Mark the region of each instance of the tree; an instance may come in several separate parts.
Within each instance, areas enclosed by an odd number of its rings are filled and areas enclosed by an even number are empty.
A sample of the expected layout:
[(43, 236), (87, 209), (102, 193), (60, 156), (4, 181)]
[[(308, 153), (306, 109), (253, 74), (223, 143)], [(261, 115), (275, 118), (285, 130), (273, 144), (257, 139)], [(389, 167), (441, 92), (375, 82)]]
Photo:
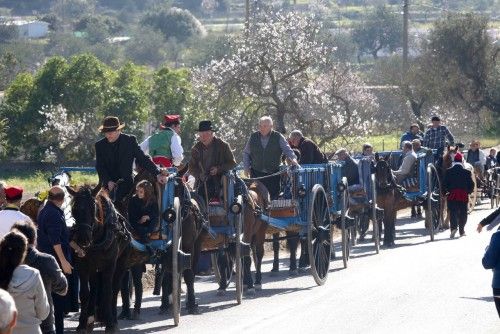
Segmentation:
[(0, 21), (0, 43), (5, 43), (18, 38), (18, 30), (16, 26), (15, 25), (11, 25), (3, 24)]
[(479, 114), (484, 109), (500, 114), (500, 101), (496, 90), (500, 74), (498, 62), (499, 47), (492, 44), (487, 32), (488, 20), (484, 17), (470, 13), (466, 14), (450, 14), (445, 18), (435, 22), (429, 36), (429, 41), (424, 50), (431, 63), (427, 73), (439, 78), (440, 83), (436, 88), (442, 99), (450, 104), (465, 108), (475, 114)]
[(354, 41), (357, 43), (360, 54), (367, 53), (372, 55), (376, 60), (378, 57), (378, 53), (384, 49), (394, 52), (397, 48), (402, 46), (402, 28), (403, 26), (401, 18), (396, 14), (391, 12), (387, 6), (378, 6), (364, 18), (364, 20), (356, 25), (353, 29), (352, 33)]
[(125, 46), (125, 51), (127, 58), (140, 65), (147, 65), (155, 68), (164, 62), (167, 56), (167, 49), (165, 39), (161, 33), (149, 27), (139, 27), (133, 34), (130, 41)]
[(110, 97), (105, 109), (104, 114), (118, 116), (127, 126), (128, 131), (140, 137), (143, 135), (143, 126), (146, 122), (149, 111), (149, 94), (150, 88), (146, 78), (149, 74), (146, 69), (132, 64), (133, 63), (127, 63), (116, 73), (116, 77), (112, 85)]
[(193, 135), (196, 131), (196, 127), (199, 120), (203, 117), (199, 112), (193, 97), (193, 88), (190, 79), (191, 73), (186, 69), (175, 69), (163, 67), (154, 74), (151, 95), (152, 113), (150, 119), (151, 124), (159, 124), (165, 114), (177, 114), (181, 115), (182, 121), (182, 128), (183, 130), (181, 135), (184, 147), (191, 147), (193, 143), (194, 139)]
[(1, 56), (0, 61), (0, 91), (5, 90), (19, 72), (20, 72), (21, 68), (19, 61), (16, 58), (13, 53), (7, 52)]
[(2, 118), (4, 119), (0, 119), (0, 158), (4, 157), (6, 155), (8, 142), (7, 136), (8, 124), (8, 119), (6, 118)]
[(233, 143), (242, 142), (241, 131), (247, 126), (254, 128), (255, 122), (250, 125), (244, 122), (253, 122), (260, 114), (273, 114), (275, 121), (276, 130), (285, 133), (287, 126), (299, 126), (306, 124), (306, 133), (327, 138), (332, 138), (348, 132), (354, 124), (363, 130), (369, 119), (366, 115), (375, 99), (362, 88), (362, 82), (350, 69), (332, 61), (331, 54), (332, 50), (324, 46), (318, 39), (321, 27), (313, 17), (305, 17), (293, 12), (287, 13), (279, 12), (275, 14), (260, 13), (258, 24), (253, 24), (252, 29), (234, 41), (235, 49), (231, 54), (218, 61), (214, 61), (193, 73), (194, 90), (197, 96), (197, 101), (211, 116), (223, 123), (226, 134)]
[(75, 30), (85, 32), (87, 33), (87, 39), (92, 43), (96, 43), (105, 41), (106, 39), (123, 31), (124, 27), (118, 20), (109, 16), (99, 15), (97, 16), (88, 16), (84, 17), (77, 22), (74, 26)]
[(24, 15), (33, 13), (33, 11), (42, 12), (47, 12), (55, 1), (56, 0), (21, 0), (23, 1), (17, 0), (0, 0), (0, 7), (4, 7), (9, 8), (13, 10), (14, 14), (22, 14)]
[(206, 35), (205, 30), (201, 23), (189, 10), (173, 7), (168, 9), (163, 9), (157, 12), (151, 12), (145, 15), (141, 22), (143, 25), (150, 26), (155, 29), (161, 31), (164, 35), (166, 39), (174, 38), (181, 43), (194, 36)]

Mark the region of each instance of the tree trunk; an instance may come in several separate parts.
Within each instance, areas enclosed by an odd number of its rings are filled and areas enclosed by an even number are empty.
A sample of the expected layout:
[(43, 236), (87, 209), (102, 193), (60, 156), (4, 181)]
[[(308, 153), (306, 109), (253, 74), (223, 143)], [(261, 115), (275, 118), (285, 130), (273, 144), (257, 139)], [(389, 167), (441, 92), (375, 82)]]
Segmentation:
[(276, 118), (275, 127), (274, 125), (275, 130), (283, 134), (287, 133), (286, 132), (286, 129), (284, 119), (286, 113), (284, 109), (278, 108), (277, 112), (276, 113)]

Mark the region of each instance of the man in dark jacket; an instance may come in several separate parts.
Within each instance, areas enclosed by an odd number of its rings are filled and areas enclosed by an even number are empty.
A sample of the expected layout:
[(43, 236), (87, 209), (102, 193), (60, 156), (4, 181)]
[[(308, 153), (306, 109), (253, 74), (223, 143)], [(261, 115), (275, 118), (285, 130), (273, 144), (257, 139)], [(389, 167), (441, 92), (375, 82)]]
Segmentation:
[(500, 231), (497, 231), (492, 235), (490, 243), (483, 257), (482, 262), (484, 269), (493, 269), (493, 279), (492, 281), (493, 295), (499, 318), (500, 316)]
[(469, 199), (468, 196), (473, 190), (474, 186), (471, 172), (465, 169), (462, 163), (463, 155), (459, 152), (457, 152), (454, 158), (453, 166), (447, 170), (443, 181), (444, 189), (448, 194), (447, 201), (450, 212), (450, 223), (451, 233), (450, 238), (454, 238), (457, 231), (457, 225), (458, 225), (460, 236), (465, 236), (464, 228), (467, 221), (467, 204)]
[(55, 259), (52, 255), (40, 252), (35, 247), (35, 245), (37, 238), (36, 226), (30, 221), (22, 221), (14, 224), (11, 230), (16, 230), (25, 235), (28, 241), (28, 250), (25, 260), (25, 264), (31, 267), (38, 269), (41, 275), (50, 307), (50, 312), (47, 318), (43, 320), (40, 326), (43, 334), (55, 334), (55, 328), (54, 311), (52, 293), (62, 296), (66, 295), (68, 287), (68, 283), (66, 278)]
[(344, 165), (342, 169), (342, 177), (346, 177), (349, 187), (356, 184), (360, 184), (358, 165), (353, 159), (347, 152), (346, 148), (342, 148), (337, 150), (335, 154), (339, 160), (344, 162)]
[[(217, 137), (213, 134), (216, 130), (212, 125), (211, 121), (200, 121), (198, 130), (199, 140), (191, 150), (191, 160), (189, 163), (189, 173), (196, 178), (195, 188), (197, 188), (200, 195), (205, 199), (205, 190), (208, 195), (209, 199), (219, 196), (221, 179), (222, 175), (236, 166), (236, 162), (234, 156), (228, 143)], [(206, 184), (207, 189), (204, 188)]]
[[(39, 214), (37, 222), (38, 228), (37, 247), (39, 251), (49, 254), (55, 257), (67, 278), (72, 274), (71, 255), (71, 248), (69, 244), (69, 230), (66, 224), (64, 212), (61, 209), (65, 195), (64, 190), (58, 186), (53, 186), (48, 193), (48, 200), (46, 204)], [(54, 306), (54, 315), (55, 319), (56, 333), (60, 334), (64, 333), (64, 314), (67, 302), (66, 297), (61, 296), (53, 293), (52, 295)]]
[(410, 127), (409, 131), (403, 134), (400, 140), (400, 149), (403, 149), (403, 142), (407, 141), (412, 142), (413, 140), (418, 139), (422, 141), (424, 135), (420, 130), (420, 126), (416, 123), (410, 125)]
[(131, 191), (133, 187), (133, 182), (132, 171), (134, 160), (137, 160), (137, 164), (148, 170), (151, 174), (156, 175), (159, 182), (166, 183), (166, 178), (148, 156), (146, 156), (138, 144), (135, 136), (124, 134), (121, 131), (125, 125), (120, 123), (118, 117), (109, 116), (104, 119), (102, 126), (98, 130), (106, 136), (95, 144), (96, 156), (96, 168), (99, 178), (100, 185), (108, 189), (112, 195), (114, 202), (121, 202)]
[(305, 138), (300, 130), (293, 130), (290, 134), (289, 139), (290, 144), (291, 142), (291, 147), (299, 150), (300, 154), (299, 164), (319, 164), (327, 162), (326, 158), (319, 148), (311, 139)]

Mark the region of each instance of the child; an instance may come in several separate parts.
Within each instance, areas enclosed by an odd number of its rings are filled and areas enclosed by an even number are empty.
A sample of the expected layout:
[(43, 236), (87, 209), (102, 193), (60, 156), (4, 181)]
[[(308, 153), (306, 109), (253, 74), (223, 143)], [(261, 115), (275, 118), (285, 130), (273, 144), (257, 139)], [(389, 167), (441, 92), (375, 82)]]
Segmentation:
[(147, 243), (149, 240), (149, 236), (155, 229), (159, 215), (157, 203), (152, 184), (148, 180), (143, 180), (136, 185), (136, 193), (132, 198), (129, 204), (129, 220), (131, 225), (138, 236), (140, 242)]

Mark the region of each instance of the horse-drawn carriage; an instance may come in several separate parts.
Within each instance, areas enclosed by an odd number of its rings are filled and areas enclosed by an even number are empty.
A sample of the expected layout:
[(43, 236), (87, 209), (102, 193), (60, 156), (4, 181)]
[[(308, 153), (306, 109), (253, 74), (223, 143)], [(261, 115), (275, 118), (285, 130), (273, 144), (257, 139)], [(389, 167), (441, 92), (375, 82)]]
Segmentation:
[[(131, 238), (129, 226), (124, 226), (128, 232), (131, 246), (138, 251), (144, 253), (149, 254), (147, 263), (154, 264), (161, 263), (165, 265), (164, 261), (166, 256), (171, 262), (168, 267), (170, 267), (172, 279), (171, 306), (172, 315), (175, 326), (179, 324), (180, 310), (181, 277), (183, 272), (190, 264), (190, 254), (186, 254), (181, 251), (181, 221), (182, 217), (181, 212), (181, 199), (177, 196), (175, 191), (177, 172), (176, 168), (171, 168), (165, 185), (156, 184), (158, 195), (158, 202), (160, 215), (159, 220), (156, 224), (156, 228), (151, 239), (146, 245)], [(70, 186), (70, 172), (75, 172), (96, 173), (95, 168), (91, 167), (61, 167), (60, 170), (49, 179), (50, 185), (60, 185), (66, 190), (65, 186)], [(71, 215), (71, 210), (70, 201), (66, 201), (62, 208), (65, 213), (67, 222), (75, 223), (74, 227), (78, 226), (81, 222), (75, 220)], [(68, 195), (65, 199), (69, 199)]]
[(324, 284), (327, 278), (330, 266), (331, 255), (334, 250), (334, 226), (338, 226), (342, 231), (342, 246), (344, 262), (346, 265), (348, 256), (348, 228), (350, 221), (346, 221), (347, 199), (347, 181), (342, 176), (342, 164), (331, 162), (321, 164), (303, 165), (298, 168), (283, 167), (280, 171), (282, 182), (282, 191), (279, 198), (271, 200), (267, 208), (263, 208), (259, 216), (260, 220), (266, 223), (265, 234), (276, 234), (282, 232), (287, 232), (287, 239), (299, 238), (302, 242), (311, 270), (311, 274), (318, 285)]
[[(368, 231), (370, 222), (372, 221), (373, 230), (372, 231), (372, 240), (375, 246), (375, 250), (378, 255), (380, 247), (380, 241), (381, 227), (379, 223), (381, 220), (380, 214), (384, 211), (377, 207), (376, 200), (376, 195), (375, 176), (372, 172), (372, 160), (364, 157), (359, 157), (358, 164), (359, 184), (352, 185), (348, 185), (347, 198), (345, 202), (347, 216), (353, 219), (353, 223), (346, 228), (346, 232), (343, 238), (346, 239), (344, 243), (346, 245), (347, 259), (349, 258), (350, 251), (352, 247), (357, 245), (358, 240), (363, 241)], [(343, 264), (347, 267), (347, 261)]]
[[(219, 290), (221, 294), (227, 287), (229, 281), (234, 277), (237, 304), (241, 304), (243, 289), (243, 271), (241, 258), (244, 256), (249, 256), (249, 245), (242, 242), (244, 202), (241, 190), (237, 192), (236, 175), (233, 170), (224, 174), (221, 179), (222, 187), (222, 197), (209, 198), (207, 192), (198, 198), (198, 203), (202, 206), (201, 210), (206, 217), (207, 226), (205, 228), (205, 232), (200, 235), (201, 240), (200, 243), (202, 252), (211, 254), (214, 271), (217, 281), (222, 285)], [(206, 184), (201, 186), (202, 190), (206, 190)]]
[(434, 162), (434, 151), (428, 150), (421, 153), (417, 153), (417, 160), (415, 164), (413, 173), (403, 180), (403, 188), (396, 185), (390, 169), (397, 170), (403, 157), (403, 151), (378, 152), (376, 160), (375, 173), (377, 193), (377, 204), (384, 209), (384, 238), (386, 241), (386, 234), (391, 232), (387, 229), (388, 222), (391, 226), (393, 237), (395, 232), (394, 221), (398, 210), (414, 205), (423, 205), (425, 210), (425, 225), (429, 233), (431, 242), (435, 239), (435, 234), (439, 231), (442, 226), (443, 219), (444, 199), (440, 176)]
[(500, 167), (489, 168), (486, 172), (486, 187), (485, 192), (489, 198), (492, 209), (496, 207), (500, 206)]

